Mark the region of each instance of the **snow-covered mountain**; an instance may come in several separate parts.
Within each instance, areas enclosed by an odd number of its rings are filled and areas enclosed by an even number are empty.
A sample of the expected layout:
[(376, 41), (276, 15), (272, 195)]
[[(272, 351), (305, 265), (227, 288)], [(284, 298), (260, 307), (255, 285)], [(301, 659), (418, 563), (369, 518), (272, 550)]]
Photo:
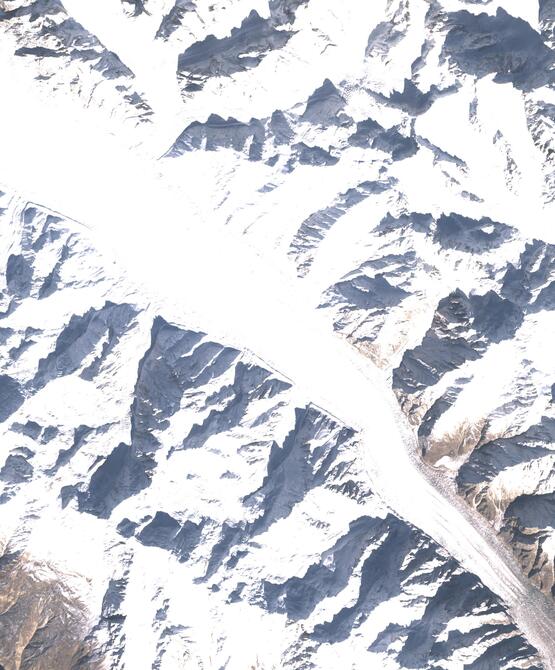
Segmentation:
[(555, 663), (555, 445), (555, 236), (552, 221), (555, 210), (555, 4), (547, 0), (378, 0), (372, 3), (317, 0), (174, 0), (5, 0), (0, 3), (0, 87), (7, 92), (1, 127), (0, 267), (4, 267), (0, 327), (1, 524), (2, 538), (0, 663), (6, 670), (68, 668), (386, 668), (553, 668)]
[[(208, 335), (171, 320), (163, 305), (148, 301), (113, 268), (106, 268), (77, 225), (8, 192), (2, 198), (6, 268), (2, 325), (2, 413), (5, 462), (1, 470), (3, 519), (10, 525), (4, 550), (5, 600), (0, 660), (6, 668), (141, 667), (334, 667), (343, 662), (398, 668), (433, 662), (438, 667), (492, 663), (497, 667), (535, 667), (539, 662), (533, 647), (525, 640), (496, 596), (427, 536), (395, 515), (371, 489), (356, 433), (296, 392), (294, 385), (252, 355), (213, 341)], [(59, 621), (69, 620), (67, 634)]]

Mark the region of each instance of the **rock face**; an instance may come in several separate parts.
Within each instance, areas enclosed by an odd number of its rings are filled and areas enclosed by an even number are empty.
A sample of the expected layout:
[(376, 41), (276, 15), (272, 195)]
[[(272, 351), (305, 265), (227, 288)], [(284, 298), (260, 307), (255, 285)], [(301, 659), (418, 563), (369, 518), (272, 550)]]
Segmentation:
[[(321, 326), (350, 342), (349, 354), (380, 369), (395, 397), (408, 442), (414, 431), (418, 468), (439, 491), (455, 491), (478, 529), (484, 520), (510, 551), (514, 569), (532, 593), (555, 597), (555, 358), (551, 355), (555, 330), (555, 81), (555, 3), (551, 0), (379, 0), (375, 2), (134, 0), (92, 5), (84, 0), (0, 0), (0, 85), (23, 96), (6, 95), (5, 108), (25, 109), (25, 81), (55, 107), (60, 127), (45, 159), (40, 136), (54, 132), (37, 108), (34, 128), (15, 128), (0, 115), (0, 146), (17, 136), (23, 169), (13, 169), (14, 183), (29, 170), (29, 198), (42, 190), (37, 182), (54, 174), (81, 198), (115, 222), (130, 215), (117, 186), (146, 203), (143, 190), (176, 220), (168, 246), (187, 245), (181, 224), (231, 235), (267, 263), (263, 270), (286, 278)], [(198, 287), (183, 285), (179, 306), (137, 284), (102, 256), (83, 226), (26, 198), (25, 184), (0, 191), (0, 547), (0, 670), (243, 668), (427, 668), (431, 670), (549, 668), (555, 649), (540, 649), (472, 563), (453, 558), (466, 539), (451, 528), (451, 552), (390, 508), (368, 465), (358, 428), (321, 407), (300, 382), (285, 377), (244, 344), (213, 333), (187, 304)], [(83, 122), (83, 136), (106, 122), (110, 137), (129, 150), (123, 170), (112, 172), (108, 145), (71, 153), (63, 131), (66, 120)], [(12, 180), (12, 169), (0, 156), (0, 179)], [(10, 67), (21, 86), (8, 88)], [(214, 260), (214, 281), (226, 279)], [(389, 447), (378, 433), (375, 449)]]
[(78, 600), (64, 582), (65, 576), (57, 574), (47, 565), (35, 563), (23, 554), (5, 549), (1, 559), (0, 596), (2, 607), (1, 619), (3, 632), (0, 643), (0, 659), (5, 669), (24, 668), (48, 669), (55, 667), (61, 670), (70, 670), (77, 667), (98, 670), (103, 667), (101, 659), (94, 659), (94, 648), (87, 636), (89, 631), (86, 605)]
[(192, 91), (199, 90), (202, 86), (202, 82), (209, 76), (215, 76), (230, 75), (258, 65), (264, 57), (267, 52), (283, 47), (291, 37), (291, 32), (278, 29), (274, 21), (261, 18), (254, 9), (242, 22), (240, 26), (232, 29), (229, 36), (221, 39), (210, 36), (201, 42), (193, 44), (178, 58), (178, 71), (182, 76), (185, 82), (185, 91)]

